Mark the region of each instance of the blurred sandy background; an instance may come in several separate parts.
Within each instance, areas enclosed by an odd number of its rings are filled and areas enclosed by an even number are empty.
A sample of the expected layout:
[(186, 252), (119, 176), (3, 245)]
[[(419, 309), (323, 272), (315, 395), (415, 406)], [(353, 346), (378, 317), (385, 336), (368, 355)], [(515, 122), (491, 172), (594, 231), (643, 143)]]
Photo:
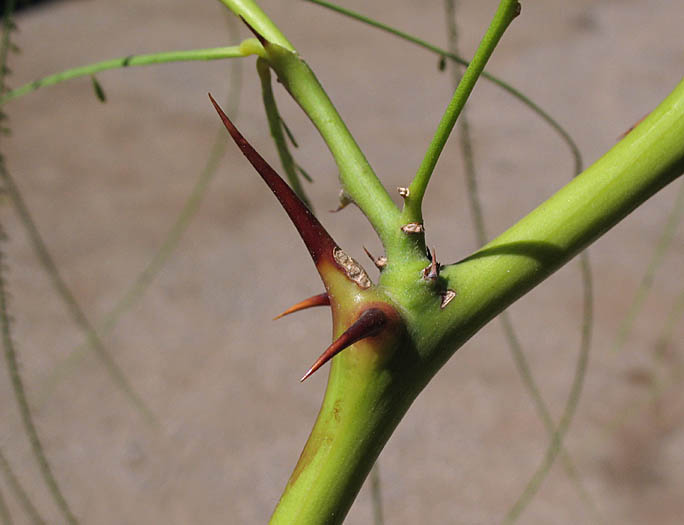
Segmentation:
[[(270, 322), (283, 308), (322, 289), (309, 258), (278, 204), (232, 146), (181, 244), (145, 295), (104, 342), (162, 424), (159, 431), (148, 424), (114, 385), (93, 354), (72, 355), (83, 339), (47, 280), (8, 201), (0, 209), (9, 240), (5, 243), (15, 336), (34, 417), (56, 475), (82, 524), (266, 523), (295, 463), (319, 407), (327, 371), (301, 385), (297, 380), (330, 340), (329, 314), (321, 309)], [(2, 139), (2, 151), (67, 282), (93, 322), (103, 318), (161, 243), (205, 163), (219, 125), (205, 93), (225, 100), (231, 68), (227, 61), (136, 68), (97, 75), (110, 98), (104, 106), (95, 99), (88, 78), (44, 89), (7, 106), (13, 135)], [(610, 349), (674, 201), (681, 179), (655, 197), (591, 248), (596, 288), (596, 334), (585, 391), (566, 444), (606, 524), (681, 523), (684, 507), (684, 401), (682, 386), (684, 328), (681, 319), (660, 361), (655, 344), (666, 317), (683, 288), (684, 227), (680, 229), (622, 353)], [(487, 524), (500, 522), (543, 457), (548, 438), (516, 371), (496, 320), (459, 351), (418, 399), (380, 457), (387, 524)], [(684, 72), (683, 3), (675, 0), (523, 1), (523, 12), (508, 31), (489, 68), (537, 101), (568, 128), (590, 164), (674, 87)], [(438, 72), (436, 56), (305, 2), (265, 0), (261, 3), (314, 69), (388, 188), (409, 182), (450, 95), (450, 75)], [(11, 57), (13, 87), (64, 68), (135, 53), (229, 45), (249, 36), (230, 37), (223, 7), (217, 1), (71, 0), (18, 16), (20, 55)], [(569, 178), (573, 169), (569, 153), (547, 126), (511, 97), (482, 81), (468, 105), (489, 231), (496, 234), (542, 201)], [(516, 304), (511, 310), (543, 394), (558, 419), (572, 379), (579, 338), (581, 290), (575, 262)], [(338, 190), (334, 165), (317, 133), (279, 86), (275, 87), (282, 113), (301, 144), (295, 157), (316, 180), (306, 187), (323, 222), (342, 246), (363, 262), (362, 244), (379, 253), (380, 244), (355, 208), (331, 216)], [(475, 248), (457, 143), (451, 140), (426, 196), (428, 239), (445, 263), (457, 260)], [(61, 521), (42, 482), (17, 413), (6, 372), (0, 374), (0, 445), (48, 523)], [(447, 44), (442, 2), (353, 0), (344, 4), (441, 45)], [(520, 521), (527, 524), (595, 523), (596, 518), (558, 465)], [(246, 59), (238, 125), (268, 160), (278, 163), (262, 110), (253, 58)], [(463, 55), (471, 56), (497, 2), (463, 1), (459, 11)], [(371, 523), (370, 493), (364, 488), (348, 517), (347, 524)], [(27, 522), (3, 478), (0, 484), (18, 524)]]

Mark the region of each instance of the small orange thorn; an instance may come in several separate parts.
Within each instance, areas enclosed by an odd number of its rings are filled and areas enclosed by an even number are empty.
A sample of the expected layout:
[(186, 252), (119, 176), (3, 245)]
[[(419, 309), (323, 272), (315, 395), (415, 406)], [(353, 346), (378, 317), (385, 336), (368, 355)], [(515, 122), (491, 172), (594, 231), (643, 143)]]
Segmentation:
[(330, 306), (330, 301), (329, 297), (326, 292), (321, 294), (315, 295), (296, 304), (287, 309), (283, 312), (277, 316), (272, 319), (276, 320), (295, 312), (312, 307), (321, 306)]
[(617, 140), (621, 140), (624, 138), (642, 122), (650, 114), (646, 114), (627, 130), (621, 134), (617, 137)]
[(344, 349), (365, 338), (376, 335), (388, 321), (387, 314), (379, 308), (369, 308), (363, 312), (355, 322), (336, 340), (326, 349), (301, 379), (300, 382), (305, 380), (328, 361)]

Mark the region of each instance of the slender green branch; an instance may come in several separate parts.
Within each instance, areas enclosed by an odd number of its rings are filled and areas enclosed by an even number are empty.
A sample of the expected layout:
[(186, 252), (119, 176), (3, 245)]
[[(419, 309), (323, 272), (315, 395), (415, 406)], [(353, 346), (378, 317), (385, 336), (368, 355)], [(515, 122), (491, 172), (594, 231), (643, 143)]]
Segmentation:
[(176, 51), (135, 55), (99, 62), (71, 69), (35, 80), (9, 92), (0, 99), (0, 106), (13, 99), (23, 96), (40, 88), (49, 86), (80, 77), (91, 76), (102, 71), (130, 67), (179, 62), (216, 60), (246, 56), (250, 51), (246, 45), (234, 46), (182, 51)]
[[(441, 57), (445, 57), (463, 66), (468, 66), (469, 62), (460, 56), (409, 34), (375, 20), (353, 11), (323, 0), (304, 0), (309, 2), (332, 10), (358, 21), (382, 30), (434, 53)], [(579, 149), (569, 133), (546, 112), (539, 106), (521, 92), (503, 80), (483, 70), (481, 76), (510, 94), (534, 112), (556, 131), (572, 152), (575, 165), (575, 173), (581, 172), (583, 168)]]
[(666, 254), (672, 244), (678, 226), (684, 214), (684, 183), (679, 188), (674, 204), (647, 268), (628, 310), (620, 325), (613, 349), (617, 351), (622, 349), (631, 332), (635, 320), (641, 309), (652, 286), (655, 275), (664, 260)]
[(285, 127), (278, 111), (274, 95), (272, 90), (270, 68), (266, 60), (262, 58), (257, 58), (257, 70), (261, 82), (263, 102), (269, 125), (271, 135), (276, 146), (281, 162), (289, 183), (293, 190), (307, 206), (311, 210), (313, 210), (312, 206), (305, 193), (299, 179), (297, 172), (296, 164), (289, 150), (285, 136), (284, 129), (291, 138), (291, 133)]
[(442, 151), (458, 117), (493, 51), (509, 25), (520, 12), (520, 4), (515, 0), (501, 0), (498, 8), (487, 31), (480, 44), (472, 61), (466, 70), (439, 124), (436, 132), (426, 152), (423, 160), (414, 178), (409, 187), (410, 196), (405, 200), (405, 208), (403, 214), (405, 222), (413, 222), (422, 223), (422, 200), (429, 181)]
[[(7, 302), (6, 286), (4, 274), (4, 253), (0, 248), (0, 327), (4, 349), (5, 358), (15, 398), (28, 439), (44, 480), (54, 500), (68, 523), (74, 525), (77, 521), (61, 491), (45, 455), (43, 447), (35, 427), (19, 370), (16, 352), (11, 334)], [(0, 170), (5, 171), (4, 162), (0, 158)]]

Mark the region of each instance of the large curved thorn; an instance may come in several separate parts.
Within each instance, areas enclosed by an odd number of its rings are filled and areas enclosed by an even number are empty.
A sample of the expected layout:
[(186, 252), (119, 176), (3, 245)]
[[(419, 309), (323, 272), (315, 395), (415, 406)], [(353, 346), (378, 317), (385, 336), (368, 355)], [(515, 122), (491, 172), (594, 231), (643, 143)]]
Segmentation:
[(289, 216), (303, 240), (317, 266), (321, 258), (333, 262), (333, 251), (338, 246), (322, 225), (288, 185), (254, 148), (248, 142), (236, 128), (211, 95), (209, 97), (230, 135), (246, 157), (275, 195)]
[(328, 361), (341, 351), (362, 339), (376, 335), (389, 320), (385, 312), (378, 308), (369, 308), (363, 312), (355, 322), (336, 340), (326, 349), (306, 373), (300, 380), (302, 382), (305, 380)]
[(321, 294), (315, 295), (296, 304), (287, 309), (272, 320), (276, 320), (295, 312), (312, 307), (321, 306), (330, 306), (330, 301), (329, 297), (327, 293), (323, 293)]

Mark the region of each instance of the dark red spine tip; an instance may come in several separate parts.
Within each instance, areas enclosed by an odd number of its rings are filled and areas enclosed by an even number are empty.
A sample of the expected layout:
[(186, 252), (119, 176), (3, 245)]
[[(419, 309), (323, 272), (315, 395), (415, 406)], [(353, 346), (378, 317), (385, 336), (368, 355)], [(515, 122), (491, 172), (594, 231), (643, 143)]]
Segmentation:
[(209, 98), (231, 136), (242, 152), (274, 194), (286, 211), (303, 240), (316, 265), (322, 259), (333, 261), (333, 251), (338, 246), (322, 225), (282, 178), (249, 143), (237, 129), (210, 94)]
[(362, 313), (357, 320), (326, 349), (300, 380), (302, 382), (305, 380), (336, 355), (343, 350), (363, 339), (376, 335), (384, 327), (388, 320), (387, 314), (382, 310), (378, 308), (369, 308)]

